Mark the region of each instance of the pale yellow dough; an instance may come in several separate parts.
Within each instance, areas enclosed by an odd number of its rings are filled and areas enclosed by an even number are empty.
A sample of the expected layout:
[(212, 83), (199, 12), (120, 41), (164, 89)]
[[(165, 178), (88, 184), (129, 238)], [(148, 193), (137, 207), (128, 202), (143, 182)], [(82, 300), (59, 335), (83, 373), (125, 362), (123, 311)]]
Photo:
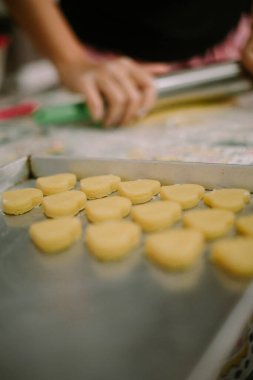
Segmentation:
[(183, 209), (187, 209), (195, 207), (203, 197), (205, 190), (203, 186), (195, 184), (174, 184), (176, 185), (162, 186), (160, 193), (161, 200), (162, 199), (171, 200), (180, 203)]
[(237, 212), (243, 209), (246, 203), (250, 201), (250, 192), (244, 189), (234, 189), (230, 188), (232, 189), (226, 189), (214, 190), (211, 192), (207, 193), (204, 197), (204, 201), (208, 206), (213, 207), (226, 209), (230, 210), (234, 212)]
[(169, 270), (181, 270), (192, 266), (202, 253), (204, 249), (204, 239), (202, 233), (193, 229), (175, 229), (158, 233), (149, 236), (146, 240), (145, 247), (146, 253), (149, 259), (158, 265)]
[(100, 260), (105, 261), (110, 261), (117, 260), (123, 257), (127, 254), (133, 249), (138, 246), (140, 242), (141, 232), (140, 227), (136, 224), (132, 222), (128, 221), (124, 221), (107, 221), (96, 224), (90, 225), (87, 227), (86, 234), (86, 243), (88, 248), (93, 255)]
[(23, 214), (29, 211), (35, 207), (40, 205), (42, 203), (43, 197), (41, 190), (32, 188), (26, 188), (24, 189), (20, 189), (7, 191), (3, 193), (2, 200), (2, 206), (3, 210), (6, 214), (17, 215)]
[(121, 179), (120, 177), (113, 175), (100, 175), (102, 176), (97, 176), (89, 177), (85, 178), (80, 181), (80, 185), (81, 189), (86, 195), (88, 199), (95, 199), (104, 197), (109, 195), (113, 192), (117, 191), (119, 183), (120, 183)]
[(211, 253), (211, 260), (225, 271), (235, 276), (242, 277), (253, 277), (253, 237), (237, 237), (229, 239), (224, 239), (217, 242), (213, 245)]
[(236, 222), (236, 227), (239, 232), (243, 234), (253, 236), (253, 215), (251, 214), (252, 215), (248, 215), (238, 218), (238, 220)]
[(51, 220), (46, 220), (32, 224), (29, 230), (30, 235), (32, 240), (37, 247), (44, 252), (51, 253), (61, 251), (66, 249), (69, 247), (77, 240), (81, 237), (82, 230), (81, 225), (79, 218), (69, 217), (57, 219)]
[(155, 195), (159, 193), (160, 189), (160, 182), (156, 180), (142, 179), (138, 180), (121, 182), (118, 187), (118, 191), (120, 195), (124, 196), (130, 199), (133, 204), (139, 204), (144, 203), (150, 201), (153, 197)]
[(202, 232), (207, 239), (214, 239), (225, 235), (230, 230), (234, 223), (235, 218), (233, 212), (228, 210), (218, 209), (203, 209), (199, 210), (188, 211), (185, 215), (183, 219), (185, 226), (194, 228)]
[(49, 195), (59, 193), (65, 191), (70, 190), (75, 187), (76, 181), (76, 177), (74, 174), (70, 173), (63, 173), (54, 175), (51, 176), (41, 177), (36, 180), (36, 187), (42, 190), (43, 194), (45, 195)]
[(181, 216), (181, 207), (178, 203), (170, 201), (155, 201), (146, 204), (138, 205), (133, 207), (131, 213), (132, 219), (140, 225), (144, 231), (149, 232), (163, 229), (171, 225), (179, 220)]
[(43, 207), (45, 215), (49, 217), (54, 218), (69, 216), (73, 216), (85, 208), (86, 202), (86, 196), (83, 192), (75, 190), (70, 190), (72, 191), (67, 191), (56, 194), (51, 195), (44, 197), (43, 202)]
[(120, 219), (128, 215), (131, 209), (132, 204), (130, 200), (124, 197), (118, 196), (112, 196), (104, 198), (93, 200), (88, 201), (86, 208), (86, 214), (88, 219), (92, 222), (99, 222), (107, 220), (111, 220)]

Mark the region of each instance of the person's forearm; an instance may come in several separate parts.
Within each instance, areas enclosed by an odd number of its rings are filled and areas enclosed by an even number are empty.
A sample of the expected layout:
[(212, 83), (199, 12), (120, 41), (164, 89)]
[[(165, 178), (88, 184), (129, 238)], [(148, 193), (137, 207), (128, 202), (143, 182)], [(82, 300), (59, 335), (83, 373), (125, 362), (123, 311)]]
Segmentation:
[(130, 119), (146, 112), (152, 107), (156, 96), (152, 77), (145, 68), (130, 58), (124, 57), (118, 57), (114, 59), (108, 59), (101, 62), (89, 54), (77, 37), (58, 6), (51, 0), (4, 0), (14, 18), (26, 32), (43, 54), (55, 64), (62, 84), (68, 89), (83, 95), (94, 120), (103, 120), (105, 125), (116, 125), (120, 123), (127, 123)]
[(75, 35), (59, 8), (52, 0), (5, 0), (11, 14), (16, 21), (28, 34), (38, 49), (57, 66), (64, 64), (69, 64), (85, 59), (85, 54), (84, 49), (77, 37)]

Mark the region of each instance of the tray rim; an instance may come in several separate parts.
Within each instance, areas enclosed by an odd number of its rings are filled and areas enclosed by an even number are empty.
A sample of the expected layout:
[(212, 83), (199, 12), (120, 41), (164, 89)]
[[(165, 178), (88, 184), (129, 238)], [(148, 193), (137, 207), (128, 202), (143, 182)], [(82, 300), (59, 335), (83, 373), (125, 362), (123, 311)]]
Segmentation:
[[(125, 159), (89, 158), (77, 156), (70, 157), (66, 156), (55, 157), (49, 156), (31, 156), (29, 159), (30, 163), (31, 173), (35, 176), (48, 175), (56, 173), (62, 167), (63, 170), (68, 170), (77, 174), (78, 179), (86, 176), (103, 174), (108, 173), (121, 176), (123, 180), (143, 178), (151, 178), (159, 180), (162, 184), (185, 183), (197, 183), (202, 185), (207, 189), (211, 189), (225, 187), (234, 187), (245, 188), (253, 192), (253, 165), (229, 164), (206, 163), (198, 162), (165, 161), (159, 160), (141, 160)], [(47, 162), (47, 171), (43, 171), (42, 167)], [(85, 169), (81, 166), (85, 162)]]

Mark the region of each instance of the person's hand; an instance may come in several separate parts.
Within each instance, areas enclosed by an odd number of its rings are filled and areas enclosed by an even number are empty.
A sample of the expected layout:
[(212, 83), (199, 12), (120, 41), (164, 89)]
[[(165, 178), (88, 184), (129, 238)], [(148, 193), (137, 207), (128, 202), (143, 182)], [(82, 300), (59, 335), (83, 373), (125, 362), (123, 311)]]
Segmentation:
[(142, 64), (126, 57), (116, 57), (113, 53), (98, 52), (94, 54), (96, 49), (85, 45), (78, 37), (59, 7), (56, 1), (48, 0), (5, 0), (11, 14), (31, 38), (42, 54), (56, 66), (61, 80), (64, 85), (75, 92), (83, 94), (94, 120), (100, 120), (106, 125), (114, 125), (125, 124), (133, 118), (146, 113), (154, 103), (156, 96), (152, 75), (162, 71), (160, 66)]
[(252, 30), (251, 35), (246, 44), (242, 52), (242, 57), (241, 59), (243, 64), (248, 71), (252, 74), (253, 74), (253, 32)]
[(91, 115), (95, 121), (103, 121), (105, 126), (118, 125), (127, 123), (132, 119), (142, 116), (148, 112), (155, 102), (156, 96), (152, 74), (157, 72), (161, 73), (165, 70), (163, 66), (155, 65), (143, 65), (136, 62), (129, 58), (121, 57), (99, 62), (90, 62), (92, 63), (83, 62), (73, 65), (58, 66), (58, 69), (61, 81), (65, 86), (74, 91), (83, 94), (90, 111)]

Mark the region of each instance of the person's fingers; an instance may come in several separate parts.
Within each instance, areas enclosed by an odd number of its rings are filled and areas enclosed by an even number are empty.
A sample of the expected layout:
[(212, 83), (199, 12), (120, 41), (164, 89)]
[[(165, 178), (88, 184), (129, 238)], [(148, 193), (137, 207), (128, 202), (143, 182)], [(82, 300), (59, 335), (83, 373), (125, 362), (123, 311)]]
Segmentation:
[(251, 38), (246, 45), (242, 53), (242, 62), (246, 69), (252, 74), (253, 74), (253, 38)]
[(156, 91), (154, 83), (154, 81), (151, 75), (146, 72), (140, 65), (135, 63), (130, 60), (123, 60), (123, 64), (127, 66), (132, 77), (135, 82), (142, 92), (142, 101), (139, 109), (138, 116), (143, 116), (151, 109), (154, 104), (156, 97)]
[(158, 63), (140, 63), (140, 65), (144, 68), (146, 72), (152, 75), (161, 75), (168, 74), (170, 71), (171, 73), (171, 66), (170, 64)]
[(142, 97), (142, 96), (136, 87), (129, 81), (130, 82), (125, 83), (124, 86), (124, 90), (126, 91), (127, 95), (127, 105), (125, 113), (122, 119), (122, 124), (126, 124), (127, 123), (137, 115), (140, 108)]
[(156, 99), (156, 91), (155, 87), (154, 82), (151, 76), (144, 71), (141, 67), (137, 66), (131, 73), (136, 82), (139, 86), (142, 91), (142, 102), (140, 106), (140, 111), (142, 116), (144, 116), (153, 106)]
[(90, 111), (91, 115), (94, 120), (99, 120), (103, 119), (105, 112), (104, 107), (104, 103), (103, 98), (99, 91), (96, 84), (95, 79), (92, 75), (88, 74), (84, 76), (83, 76), (82, 80), (81, 80), (79, 85), (80, 87), (79, 91), (85, 95), (85, 100), (87, 104)]
[(146, 86), (153, 87), (154, 85), (152, 76), (145, 71), (140, 65), (131, 60), (126, 58), (122, 58), (121, 61), (121, 65), (126, 68), (129, 72), (129, 73), (139, 86), (144, 87), (148, 87)]
[(120, 122), (124, 124), (129, 122), (132, 118), (136, 117), (141, 105), (142, 105), (143, 101), (142, 102), (143, 92), (139, 88), (138, 84), (132, 79), (127, 70), (125, 71), (121, 66), (117, 65), (111, 65), (107, 67), (117, 82), (120, 86), (124, 93), (126, 98), (125, 111)]
[(143, 88), (143, 93), (142, 104), (140, 110), (139, 116), (145, 116), (148, 111), (153, 107), (156, 100), (157, 95), (153, 88), (150, 89), (149, 87), (144, 89)]
[(87, 105), (94, 120), (103, 120), (106, 126), (124, 124), (137, 116), (143, 116), (153, 106), (155, 99), (155, 93), (154, 82), (151, 75), (138, 64), (130, 59), (126, 58), (121, 58), (110, 62), (106, 64), (96, 65), (88, 70), (84, 74), (76, 75), (74, 83), (71, 88), (85, 95)]
[(97, 84), (101, 93), (103, 94), (107, 107), (106, 115), (104, 120), (105, 126), (118, 125), (122, 119), (124, 112), (126, 104), (126, 97), (122, 89), (117, 82), (107, 75), (101, 75), (97, 80)]

